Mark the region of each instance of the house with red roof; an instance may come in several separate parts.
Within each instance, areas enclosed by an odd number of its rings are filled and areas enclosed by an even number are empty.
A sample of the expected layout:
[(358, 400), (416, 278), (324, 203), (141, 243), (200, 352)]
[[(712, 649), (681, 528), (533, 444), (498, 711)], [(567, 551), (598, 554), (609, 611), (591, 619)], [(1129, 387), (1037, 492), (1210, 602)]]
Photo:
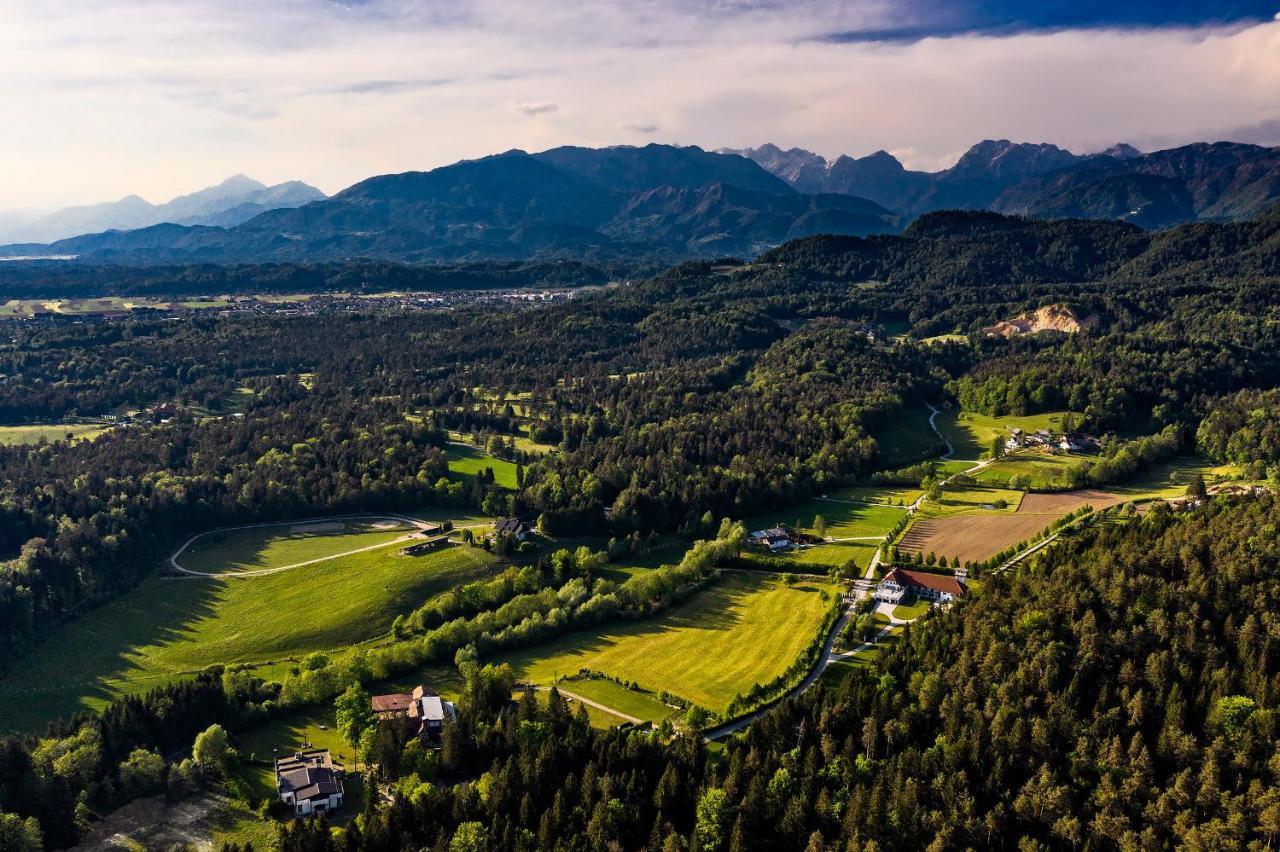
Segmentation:
[(875, 599), (883, 602), (896, 603), (909, 596), (937, 602), (944, 602), (964, 597), (969, 593), (964, 581), (955, 576), (938, 574), (895, 567), (887, 573), (878, 586), (875, 595)]

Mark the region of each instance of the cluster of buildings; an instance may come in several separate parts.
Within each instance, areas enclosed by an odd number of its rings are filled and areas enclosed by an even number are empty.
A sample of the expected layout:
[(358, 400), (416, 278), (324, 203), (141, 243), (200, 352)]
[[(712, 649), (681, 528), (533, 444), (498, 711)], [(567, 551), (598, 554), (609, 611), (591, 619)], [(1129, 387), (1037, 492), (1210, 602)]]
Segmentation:
[[(334, 761), (328, 749), (307, 748), (275, 760), (275, 772), (277, 793), (284, 804), (292, 808), (295, 815), (302, 816), (333, 811), (342, 807), (344, 799), (343, 765)], [(425, 739), (439, 735), (446, 719), (456, 720), (456, 709), (453, 703), (442, 699), (437, 693), (425, 686), (419, 685), (410, 692), (379, 695), (371, 697), (372, 710), (380, 722), (401, 722), (412, 735)]]
[(1051, 450), (1059, 450), (1065, 452), (1095, 452), (1101, 449), (1101, 443), (1098, 438), (1080, 433), (1064, 433), (1057, 435), (1043, 429), (1031, 433), (1014, 427), (1005, 442), (1005, 450), (1012, 451), (1027, 448), (1043, 447)]
[(812, 544), (821, 540), (816, 537), (785, 526), (780, 526), (755, 531), (749, 534), (747, 541), (748, 545), (776, 553)]

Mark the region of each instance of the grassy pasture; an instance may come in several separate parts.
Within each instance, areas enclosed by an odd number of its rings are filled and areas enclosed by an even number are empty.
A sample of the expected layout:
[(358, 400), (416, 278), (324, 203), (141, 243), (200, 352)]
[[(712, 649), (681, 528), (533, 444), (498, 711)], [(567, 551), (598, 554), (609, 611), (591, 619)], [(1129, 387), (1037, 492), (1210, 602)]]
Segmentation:
[(91, 439), (105, 432), (109, 427), (97, 424), (66, 423), (62, 424), (42, 424), (11, 426), (0, 426), (0, 445), (9, 446), (40, 443), (41, 439), (48, 443), (64, 440), (71, 434), (73, 440)]
[(274, 568), (327, 557), (371, 546), (388, 545), (412, 531), (412, 525), (393, 519), (357, 520), (275, 525), (242, 529), (211, 532), (197, 539), (186, 548), (178, 559), (180, 566), (193, 571), (213, 573), (233, 573)]
[(790, 588), (771, 578), (754, 575), (732, 575), (658, 617), (642, 621), (607, 625), (582, 631), (500, 658), (512, 664), (520, 678), (544, 684), (586, 668), (637, 683), (646, 690), (665, 691), (713, 710), (723, 710), (736, 695), (756, 683), (768, 681), (785, 671), (808, 644), (830, 605), (820, 592), (835, 593), (835, 587), (823, 582), (805, 581)]
[(557, 685), (562, 689), (603, 705), (626, 715), (649, 721), (658, 722), (673, 715), (678, 711), (666, 705), (655, 694), (646, 691), (630, 689), (610, 680), (602, 678), (586, 678), (577, 680), (564, 680)]
[[(1023, 497), (1023, 492), (1006, 489), (977, 485), (971, 486), (948, 486), (943, 487), (941, 495), (937, 501), (926, 501), (922, 504), (918, 516), (923, 517), (936, 517), (959, 514), (990, 513), (1012, 513), (1016, 511)], [(1006, 503), (1005, 508), (998, 508), (997, 504), (1002, 500)]]
[(384, 550), (367, 551), (269, 575), (241, 578), (149, 578), (132, 591), (64, 627), (32, 653), (16, 661), (0, 685), (0, 730), (36, 730), (52, 719), (86, 709), (96, 710), (120, 695), (138, 693), (197, 672), (215, 663), (274, 663), (265, 671), (278, 676), (295, 660), (315, 651), (336, 652), (383, 637), (395, 616), (409, 610), (431, 595), (491, 572), (493, 558), (481, 550), (456, 546), (424, 556), (406, 557)]
[(915, 501), (923, 492), (920, 488), (905, 486), (890, 486), (867, 485), (844, 488), (828, 495), (834, 499), (847, 500), (858, 502), (881, 503), (896, 505), (901, 501), (904, 507)]
[(1028, 487), (1034, 489), (1059, 488), (1068, 485), (1067, 472), (1070, 467), (1081, 461), (1087, 460), (1090, 456), (1078, 454), (1052, 454), (1043, 452), (1024, 451), (1005, 457), (985, 467), (975, 475), (976, 482), (996, 486), (1007, 486), (1016, 477), (1025, 477)]
[(516, 489), (516, 467), (514, 463), (492, 457), (475, 447), (451, 444), (447, 447), (446, 454), (450, 473), (465, 479), (469, 479), (487, 468), (492, 469), (495, 477), (495, 483), (501, 488)]
[(749, 531), (780, 525), (786, 525), (807, 533), (814, 534), (813, 523), (816, 516), (821, 515), (826, 523), (826, 535), (835, 539), (870, 537), (884, 537), (902, 516), (904, 509), (891, 506), (817, 499), (812, 499), (788, 509), (758, 514), (743, 521)]
[(992, 417), (972, 412), (953, 411), (940, 414), (935, 422), (939, 430), (950, 442), (954, 450), (954, 457), (958, 459), (977, 459), (989, 453), (992, 438), (998, 435), (1006, 436), (1013, 427), (1029, 432), (1046, 429), (1052, 432), (1061, 431), (1063, 418), (1068, 412), (1047, 412), (1033, 415)]

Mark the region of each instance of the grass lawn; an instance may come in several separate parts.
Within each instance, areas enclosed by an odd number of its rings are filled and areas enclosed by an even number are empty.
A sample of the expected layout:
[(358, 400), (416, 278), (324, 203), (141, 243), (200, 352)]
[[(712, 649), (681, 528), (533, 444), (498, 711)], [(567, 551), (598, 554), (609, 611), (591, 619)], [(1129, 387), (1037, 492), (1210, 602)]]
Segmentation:
[(611, 680), (600, 678), (585, 678), (572, 680), (563, 680), (558, 683), (559, 688), (596, 702), (624, 714), (656, 723), (679, 712), (664, 703), (652, 692), (627, 688)]
[(449, 443), (446, 452), (450, 472), (462, 478), (470, 478), (487, 468), (493, 469), (496, 484), (502, 488), (513, 489), (517, 488), (516, 477), (516, 464), (489, 456), (478, 448)]
[(774, 526), (785, 525), (810, 534), (816, 534), (813, 525), (816, 516), (822, 516), (826, 523), (826, 535), (833, 538), (884, 537), (901, 518), (904, 510), (895, 506), (875, 505), (832, 500), (813, 499), (804, 502), (792, 508), (763, 513), (744, 520), (748, 532)]
[(929, 426), (929, 411), (926, 407), (902, 412), (893, 423), (875, 433), (880, 463), (887, 468), (901, 467), (940, 453), (942, 442)]
[(1021, 417), (1013, 416), (992, 417), (972, 412), (952, 412), (940, 413), (935, 422), (942, 434), (947, 437), (954, 449), (954, 457), (958, 459), (977, 459), (989, 453), (992, 438), (998, 435), (1007, 436), (1012, 427), (1030, 432), (1046, 429), (1052, 432), (1061, 431), (1062, 418), (1070, 412), (1049, 412)]
[(275, 663), (272, 674), (290, 668), (287, 662), (315, 651), (335, 652), (385, 636), (395, 615), (408, 611), (431, 595), (491, 572), (494, 558), (480, 550), (456, 545), (428, 555), (409, 558), (384, 549), (360, 553), (270, 575), (235, 579), (150, 577), (133, 590), (64, 627), (32, 653), (16, 661), (0, 685), (0, 730), (35, 731), (52, 719), (86, 709), (96, 710), (117, 696), (142, 692), (218, 663)]
[(42, 440), (49, 443), (64, 440), (70, 435), (73, 440), (91, 439), (105, 432), (109, 427), (96, 424), (67, 423), (63, 424), (46, 424), (11, 426), (0, 426), (0, 445), (8, 446), (38, 443)]
[(1135, 499), (1155, 497), (1171, 497), (1184, 495), (1191, 479), (1196, 475), (1201, 475), (1209, 486), (1218, 482), (1238, 478), (1241, 472), (1234, 464), (1216, 465), (1200, 456), (1188, 456), (1177, 458), (1158, 464), (1139, 474), (1133, 479), (1125, 483), (1102, 486), (1107, 492), (1131, 497)]
[(901, 604), (895, 607), (893, 611), (893, 617), (902, 620), (912, 620), (923, 616), (930, 608), (930, 601), (922, 600), (918, 599), (909, 604)]
[(251, 571), (285, 566), (378, 545), (387, 545), (403, 537), (412, 530), (412, 525), (393, 519), (371, 519), (276, 525), (211, 532), (197, 539), (186, 548), (178, 559), (179, 565), (190, 570), (210, 573)]
[(572, 633), (558, 639), (499, 658), (512, 664), (521, 678), (546, 685), (585, 668), (637, 683), (646, 690), (667, 692), (713, 710), (724, 710), (737, 694), (758, 682), (768, 682), (788, 668), (811, 640), (830, 605), (830, 595), (837, 591), (833, 584), (809, 579), (789, 587), (770, 577), (740, 574), (727, 576), (689, 600), (652, 619), (608, 625)]

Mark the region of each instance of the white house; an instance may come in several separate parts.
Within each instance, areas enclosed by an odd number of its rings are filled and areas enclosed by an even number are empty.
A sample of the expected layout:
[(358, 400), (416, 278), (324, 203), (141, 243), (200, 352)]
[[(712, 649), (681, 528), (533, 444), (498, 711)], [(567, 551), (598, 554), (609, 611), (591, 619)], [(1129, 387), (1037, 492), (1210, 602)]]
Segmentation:
[(276, 760), (275, 767), (278, 794), (284, 803), (293, 807), (296, 814), (300, 816), (335, 810), (342, 807), (344, 791), (342, 782), (343, 766), (333, 762), (328, 749), (310, 749)]
[(874, 596), (877, 601), (897, 603), (910, 594), (918, 598), (939, 602), (944, 602), (968, 595), (967, 588), (961, 577), (937, 574), (900, 568), (892, 568), (881, 581)]

